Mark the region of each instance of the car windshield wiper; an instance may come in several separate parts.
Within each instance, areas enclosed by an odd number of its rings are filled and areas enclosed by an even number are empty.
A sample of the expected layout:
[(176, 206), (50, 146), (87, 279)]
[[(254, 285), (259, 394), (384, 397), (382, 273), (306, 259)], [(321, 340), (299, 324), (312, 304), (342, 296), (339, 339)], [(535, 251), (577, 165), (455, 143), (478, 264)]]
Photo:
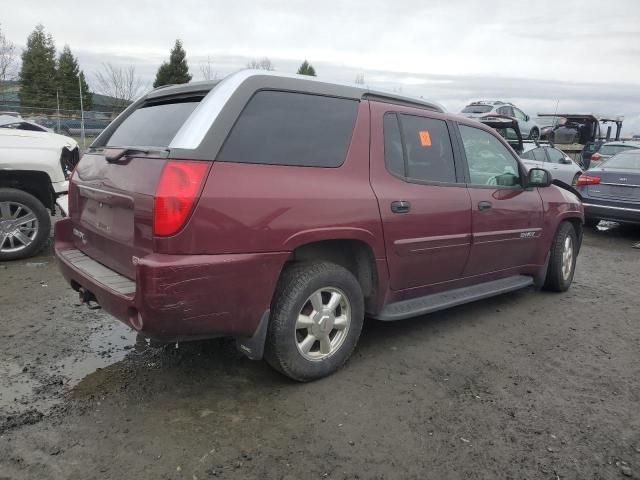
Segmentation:
[(152, 152), (162, 152), (166, 154), (169, 153), (167, 149), (154, 148), (140, 147), (126, 147), (122, 148), (105, 148), (105, 158), (109, 163), (113, 163), (117, 162), (125, 156), (133, 154), (148, 154)]

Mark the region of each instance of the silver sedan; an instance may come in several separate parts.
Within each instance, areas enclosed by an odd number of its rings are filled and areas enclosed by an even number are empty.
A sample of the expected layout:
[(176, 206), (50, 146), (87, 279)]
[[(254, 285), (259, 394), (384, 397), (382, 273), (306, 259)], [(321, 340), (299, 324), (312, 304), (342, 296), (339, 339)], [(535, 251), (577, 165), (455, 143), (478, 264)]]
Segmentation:
[(534, 168), (542, 168), (548, 170), (551, 174), (553, 179), (557, 179), (570, 185), (576, 185), (577, 180), (583, 171), (579, 165), (565, 153), (560, 150), (549, 145), (538, 145), (534, 143), (525, 143), (523, 152), (520, 156), (527, 169)]

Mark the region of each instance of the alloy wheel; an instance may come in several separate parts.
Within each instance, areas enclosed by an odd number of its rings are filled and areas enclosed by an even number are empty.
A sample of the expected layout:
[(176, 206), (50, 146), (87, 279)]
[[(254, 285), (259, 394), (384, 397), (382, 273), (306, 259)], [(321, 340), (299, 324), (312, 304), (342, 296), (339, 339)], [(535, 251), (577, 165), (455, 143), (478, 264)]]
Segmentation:
[(36, 216), (32, 210), (24, 204), (13, 201), (0, 202), (0, 252), (4, 253), (17, 252), (25, 249), (33, 243), (38, 233), (39, 223)]

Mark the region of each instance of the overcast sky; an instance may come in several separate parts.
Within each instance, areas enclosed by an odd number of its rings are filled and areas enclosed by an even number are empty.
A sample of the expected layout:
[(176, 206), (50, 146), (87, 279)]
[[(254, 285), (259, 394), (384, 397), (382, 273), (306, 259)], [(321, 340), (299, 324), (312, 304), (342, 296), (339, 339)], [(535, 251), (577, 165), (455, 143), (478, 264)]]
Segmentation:
[(513, 101), (530, 114), (554, 110), (558, 99), (560, 111), (591, 111), (603, 114), (625, 114), (625, 133), (640, 133), (640, 0), (530, 0), (444, 0), (326, 0), (313, 2), (292, 0), (207, 0), (99, 1), (91, 0), (59, 2), (28, 0), (1, 9), (2, 30), (10, 40), (22, 47), (36, 24), (41, 22), (54, 37), (58, 50), (68, 43), (78, 58), (90, 82), (102, 62), (136, 66), (137, 72), (151, 84), (156, 71), (177, 38), (182, 38), (194, 79), (200, 78), (199, 65), (210, 57), (220, 77), (244, 67), (250, 58), (268, 56), (280, 71), (294, 72), (305, 58), (313, 64), (319, 77), (349, 82), (363, 73), (367, 84), (377, 88), (396, 90), (434, 100), (457, 112), (471, 99), (497, 99)]

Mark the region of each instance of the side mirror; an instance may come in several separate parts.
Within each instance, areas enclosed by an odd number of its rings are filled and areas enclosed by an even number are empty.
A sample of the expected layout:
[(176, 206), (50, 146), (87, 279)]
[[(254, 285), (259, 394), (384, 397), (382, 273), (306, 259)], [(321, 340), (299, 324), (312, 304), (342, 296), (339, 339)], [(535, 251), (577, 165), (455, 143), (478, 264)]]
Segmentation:
[(560, 161), (561, 164), (569, 165), (573, 163), (571, 159), (569, 158), (563, 157)]
[(531, 168), (528, 173), (528, 178), (527, 187), (547, 187), (551, 185), (552, 179), (551, 173), (544, 169), (538, 168)]
[(525, 121), (529, 122), (528, 121), (530, 120), (530, 116), (526, 114), (525, 115)]

